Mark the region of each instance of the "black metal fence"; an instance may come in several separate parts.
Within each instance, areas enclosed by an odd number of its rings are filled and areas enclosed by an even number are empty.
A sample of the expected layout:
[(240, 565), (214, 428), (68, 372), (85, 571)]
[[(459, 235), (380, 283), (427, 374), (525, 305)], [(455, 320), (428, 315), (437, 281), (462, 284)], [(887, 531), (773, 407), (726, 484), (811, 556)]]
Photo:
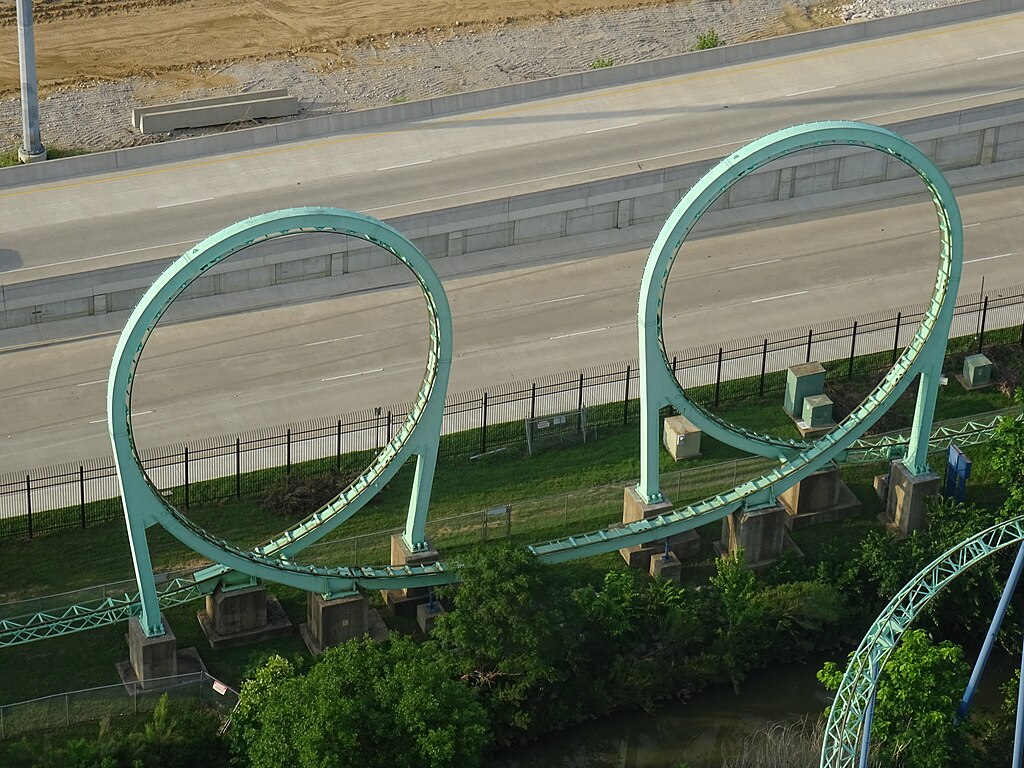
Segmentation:
[[(176, 505), (184, 507), (220, 499), (258, 496), (284, 475), (363, 468), (407, 418), (408, 406), (381, 407), (340, 418), (324, 418), (293, 426), (255, 430), (230, 438), (215, 438), (179, 446), (143, 452), (142, 463), (153, 483)], [(678, 381), (696, 402), (714, 409), (736, 400), (782, 392), (787, 367), (816, 359), (828, 367), (830, 380), (888, 369), (912, 337), (925, 313), (923, 305), (720, 345), (695, 348), (673, 356), (670, 363)], [(447, 398), (440, 452), (441, 458), (466, 457), (526, 445), (526, 419), (588, 408), (588, 430), (626, 425), (638, 418), (638, 364), (631, 362), (558, 375), (528, 383), (517, 382)], [(115, 468), (108, 458), (23, 473), (0, 475), (0, 541), (32, 537), (43, 532), (90, 525), (121, 516)], [(1009, 340), (1005, 329), (997, 343), (1024, 343), (1024, 285), (988, 294), (962, 297), (956, 308), (950, 338), (963, 338), (973, 352), (985, 346), (987, 330), (1019, 328)]]

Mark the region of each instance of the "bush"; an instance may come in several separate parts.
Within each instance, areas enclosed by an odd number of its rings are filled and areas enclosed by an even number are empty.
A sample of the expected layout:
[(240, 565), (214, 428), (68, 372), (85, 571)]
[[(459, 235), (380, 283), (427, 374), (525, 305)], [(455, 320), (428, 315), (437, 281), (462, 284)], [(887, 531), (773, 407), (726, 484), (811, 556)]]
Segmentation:
[(725, 42), (714, 29), (710, 29), (698, 34), (697, 42), (693, 50), (704, 50), (719, 47), (726, 44)]
[(359, 473), (352, 471), (345, 473), (332, 469), (322, 473), (311, 475), (285, 475), (275, 480), (264, 494), (261, 503), (266, 509), (277, 512), (286, 517), (303, 517), (316, 511), (334, 498), (357, 478)]

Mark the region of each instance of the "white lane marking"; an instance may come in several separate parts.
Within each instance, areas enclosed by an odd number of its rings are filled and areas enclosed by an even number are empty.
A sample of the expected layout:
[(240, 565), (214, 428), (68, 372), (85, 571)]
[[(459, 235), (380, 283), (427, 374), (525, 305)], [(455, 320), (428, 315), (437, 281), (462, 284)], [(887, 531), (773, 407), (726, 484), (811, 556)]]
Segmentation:
[(549, 337), (549, 340), (555, 340), (577, 336), (589, 334), (608, 330), (608, 327), (603, 327), (570, 333)]
[(379, 368), (368, 370), (320, 379), (323, 382), (328, 382), (340, 379), (365, 375), (383, 371), (383, 368)]
[[(974, 222), (976, 223), (966, 224), (962, 225), (962, 229), (965, 229), (973, 227), (980, 226), (982, 222)], [(938, 228), (931, 231), (931, 234), (935, 234), (941, 232)]]
[(528, 306), (537, 306), (552, 303), (556, 303), (580, 298), (585, 297), (586, 294), (579, 294), (571, 296), (558, 298), (536, 302)]
[(779, 299), (802, 295), (808, 293), (808, 290), (803, 291), (795, 292), (791, 293), (758, 299), (753, 300), (749, 303), (759, 303)]
[(1016, 86), (988, 92), (953, 98), (943, 100), (914, 106), (910, 106), (884, 112), (861, 116), (855, 119), (861, 121), (885, 116), (907, 112), (917, 109), (928, 108), (961, 101), (1021, 90), (1024, 86)]
[(781, 258), (774, 259), (738, 266), (730, 267), (727, 271), (732, 271), (744, 269), (774, 263), (780, 262)]
[(196, 241), (193, 240), (150, 246), (133, 249), (106, 254), (38, 265), (23, 267), (7, 271), (3, 274), (9, 274), (57, 266), (61, 266), (99, 259), (135, 253), (139, 253), (144, 251), (183, 245), (194, 245)]
[(787, 97), (791, 97), (809, 94), (833, 89), (837, 87), (836, 85), (832, 85), (791, 93), (784, 95)]
[(349, 336), (313, 342), (307, 343), (302, 346), (308, 347), (331, 343), (341, 341), (359, 338), (363, 335), (361, 334), (357, 334), (355, 335)]
[(1012, 51), (988, 55), (981, 57), (976, 58), (978, 61), (995, 58), (999, 57), (1024, 53), (1024, 49), (1020, 49)]
[(76, 384), (77, 387), (81, 387), (93, 385), (107, 382), (107, 379), (98, 380), (92, 381)]
[[(131, 415), (133, 418), (139, 416), (153, 413), (152, 409), (147, 411), (132, 413)], [(97, 420), (91, 421), (90, 420), (89, 424), (95, 424), (104, 423), (108, 420), (105, 418)]]
[(612, 126), (590, 130), (585, 132), (587, 134), (591, 134), (624, 128), (633, 127), (639, 124), (635, 121), (634, 123)]
[(181, 206), (210, 201), (214, 200), (214, 197), (208, 197), (206, 198), (198, 199), (187, 201), (165, 204), (156, 206), (157, 209), (162, 209)]
[(377, 171), (383, 171), (395, 169), (403, 168), (425, 164), (431, 162), (430, 158), (425, 160), (421, 160), (389, 166), (378, 168)]
[(985, 257), (970, 260), (966, 260), (962, 263), (967, 264), (974, 263), (1002, 258), (1014, 255), (1012, 252), (1011, 253), (1007, 253)]

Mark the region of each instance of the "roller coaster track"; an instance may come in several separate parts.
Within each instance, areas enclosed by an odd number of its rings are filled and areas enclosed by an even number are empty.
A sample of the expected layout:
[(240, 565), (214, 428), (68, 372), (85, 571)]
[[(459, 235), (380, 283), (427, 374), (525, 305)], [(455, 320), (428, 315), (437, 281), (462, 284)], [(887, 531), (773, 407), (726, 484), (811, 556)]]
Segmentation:
[[(174, 262), (143, 295), (118, 341), (108, 383), (108, 416), (139, 592), (131, 597), (0, 624), (0, 647), (15, 635), (25, 642), (138, 615), (146, 635), (161, 635), (160, 607), (191, 599), (212, 590), (219, 581), (245, 575), (331, 596), (351, 594), (358, 590), (451, 584), (457, 577), (446, 565), (334, 567), (297, 564), (290, 558), (337, 527), (370, 500), (412, 454), (418, 460), (404, 542), (412, 550), (425, 545), (424, 528), (451, 356), (451, 317), (443, 287), (426, 258), (397, 231), (369, 217), (338, 209), (300, 208), (265, 214), (233, 225), (209, 237)], [(922, 377), (914, 429), (906, 439), (907, 464), (916, 474), (926, 470), (931, 417), (962, 264), (962, 227), (957, 204), (943, 175), (916, 147), (890, 131), (860, 123), (837, 121), (786, 128), (757, 140), (721, 161), (690, 189), (671, 214), (653, 246), (641, 286), (638, 319), (641, 371), (641, 480), (636, 491), (645, 502), (664, 501), (657, 484), (661, 407), (672, 406), (714, 439), (753, 454), (779, 460), (781, 465), (731, 490), (656, 517), (530, 546), (530, 551), (544, 562), (563, 562), (669, 537), (718, 520), (740, 509), (756, 509), (774, 504), (777, 496), (819, 468), (853, 457), (889, 456), (903, 444), (895, 438), (874, 444), (862, 438), (918, 374)], [(298, 525), (251, 551), (239, 548), (200, 528), (167, 502), (149, 480), (139, 462), (131, 426), (131, 386), (145, 343), (168, 307), (191, 282), (224, 259), (256, 242), (300, 232), (329, 232), (356, 237), (386, 249), (413, 270), (427, 304), (430, 326), (430, 345), (424, 378), (415, 404), (402, 428), (350, 487)], [(915, 336), (876, 388), (831, 432), (814, 442), (784, 440), (734, 427), (689, 401), (671, 372), (662, 332), (662, 309), (669, 271), (686, 237), (702, 214), (737, 181), (772, 161), (801, 150), (823, 151), (850, 146), (873, 148), (903, 160), (922, 180), (931, 193), (939, 223), (940, 257), (932, 300)], [(144, 531), (158, 523), (194, 551), (216, 563), (183, 582), (156, 589)]]

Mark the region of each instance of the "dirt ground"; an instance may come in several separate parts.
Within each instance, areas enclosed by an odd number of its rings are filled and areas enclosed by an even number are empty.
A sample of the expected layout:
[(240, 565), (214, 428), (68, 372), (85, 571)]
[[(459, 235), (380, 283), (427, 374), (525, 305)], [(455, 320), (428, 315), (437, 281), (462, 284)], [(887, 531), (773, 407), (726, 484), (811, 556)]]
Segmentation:
[[(217, 87), (216, 70), (206, 65), (292, 56), (313, 57), (323, 69), (345, 65), (346, 51), (355, 45), (385, 46), (407, 36), (442, 36), (511, 24), (531, 24), (600, 10), (658, 6), (666, 2), (624, 2), (592, 0), (505, 0), (499, 3), (476, 0), (387, 0), (371, 3), (354, 0), (64, 0), (37, 0), (34, 4), (38, 78), (43, 93), (60, 86), (80, 86), (94, 81), (192, 71), (204, 86)], [(1, 0), (0, 5), (0, 94), (11, 94), (19, 88), (15, 5), (13, 0)]]

